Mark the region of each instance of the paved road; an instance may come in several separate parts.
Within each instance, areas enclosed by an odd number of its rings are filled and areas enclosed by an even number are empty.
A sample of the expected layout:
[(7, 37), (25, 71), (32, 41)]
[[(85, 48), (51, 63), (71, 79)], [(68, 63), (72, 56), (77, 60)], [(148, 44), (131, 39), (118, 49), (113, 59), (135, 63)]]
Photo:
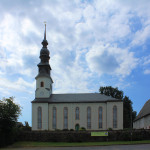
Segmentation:
[(150, 150), (150, 144), (144, 144), (140, 145), (124, 145), (108, 146), (100, 146), (84, 147), (43, 147), (27, 148), (19, 148), (1, 149), (4, 150)]

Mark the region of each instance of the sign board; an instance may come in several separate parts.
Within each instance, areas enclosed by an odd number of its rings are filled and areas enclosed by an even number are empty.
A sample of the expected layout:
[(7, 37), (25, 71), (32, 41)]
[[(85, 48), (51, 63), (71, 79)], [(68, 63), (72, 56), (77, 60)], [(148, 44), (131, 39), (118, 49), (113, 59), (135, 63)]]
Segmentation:
[(108, 132), (91, 132), (91, 136), (108, 136)]

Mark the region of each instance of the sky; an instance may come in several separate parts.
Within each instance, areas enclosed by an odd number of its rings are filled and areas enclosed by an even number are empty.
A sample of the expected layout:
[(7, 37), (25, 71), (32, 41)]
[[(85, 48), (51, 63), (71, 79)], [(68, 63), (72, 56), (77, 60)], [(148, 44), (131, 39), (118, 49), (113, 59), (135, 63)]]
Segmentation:
[(148, 99), (150, 99), (150, 10), (149, 8), (150, 4), (149, 0), (77, 0), (0, 0), (0, 80), (0, 99), (15, 96), (15, 102), (22, 107), (22, 114), (19, 119), (20, 122), (28, 121), (31, 126), (31, 102), (35, 97), (35, 78), (38, 73), (37, 65), (40, 61), (39, 57), (42, 46), (41, 43), (44, 37), (44, 21), (47, 21), (47, 32), (48, 48), (50, 52), (50, 64), (52, 69), (53, 89), (53, 93), (98, 93), (100, 86), (109, 86), (116, 87), (132, 100), (133, 104), (133, 109), (138, 113)]

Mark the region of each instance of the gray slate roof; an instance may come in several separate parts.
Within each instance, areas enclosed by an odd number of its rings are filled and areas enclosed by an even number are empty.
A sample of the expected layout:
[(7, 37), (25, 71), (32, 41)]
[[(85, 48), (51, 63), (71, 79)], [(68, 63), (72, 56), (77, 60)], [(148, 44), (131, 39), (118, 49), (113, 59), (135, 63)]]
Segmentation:
[(136, 121), (148, 115), (150, 115), (150, 100), (148, 100), (144, 105), (143, 107), (134, 121)]
[(112, 96), (107, 96), (102, 94), (96, 93), (77, 93), (73, 94), (69, 93), (71, 94), (53, 94), (49, 97), (51, 98), (34, 98), (36, 99), (31, 102), (34, 103), (42, 103), (40, 102), (45, 103), (86, 103), (91, 102), (89, 103), (101, 102), (116, 101), (122, 101), (117, 99), (110, 97)]

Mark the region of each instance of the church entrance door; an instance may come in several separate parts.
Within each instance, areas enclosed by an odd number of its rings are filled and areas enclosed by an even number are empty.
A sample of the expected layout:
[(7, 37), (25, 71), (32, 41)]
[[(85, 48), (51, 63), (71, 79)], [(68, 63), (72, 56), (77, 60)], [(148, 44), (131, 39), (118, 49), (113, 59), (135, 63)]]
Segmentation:
[(78, 125), (80, 124), (76, 124), (75, 126), (75, 130), (78, 131), (80, 126)]

